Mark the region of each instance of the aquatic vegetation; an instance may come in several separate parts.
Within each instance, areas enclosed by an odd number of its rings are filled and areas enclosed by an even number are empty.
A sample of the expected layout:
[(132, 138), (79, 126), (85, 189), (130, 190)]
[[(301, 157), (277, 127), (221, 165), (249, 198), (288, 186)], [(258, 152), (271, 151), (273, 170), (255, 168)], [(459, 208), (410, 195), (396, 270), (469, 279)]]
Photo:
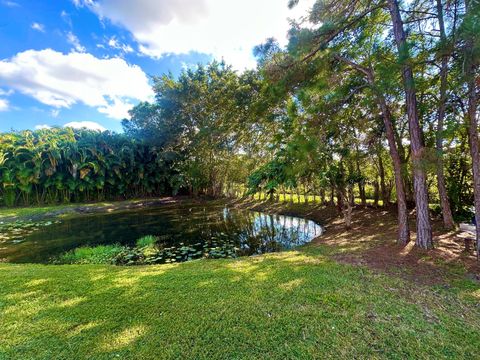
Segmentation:
[(6, 242), (10, 241), (15, 243), (24, 241), (25, 237), (29, 235), (43, 227), (52, 226), (50, 225), (62, 223), (60, 220), (37, 221), (29, 220), (19, 220), (11, 222), (0, 222), (0, 242)]
[(65, 253), (59, 257), (51, 261), (55, 264), (112, 264), (118, 255), (125, 251), (127, 249), (125, 247), (118, 245), (99, 245), (101, 246), (89, 247), (81, 247)]
[(137, 247), (141, 247), (139, 248), (151, 246), (155, 244), (158, 240), (158, 238), (152, 235), (147, 235), (137, 240), (136, 243)]
[[(321, 226), (309, 220), (287, 216), (273, 215), (241, 209), (228, 209), (223, 204), (201, 205), (186, 202), (124, 211), (81, 215), (62, 218), (62, 223), (44, 227), (40, 225), (37, 230), (21, 238), (22, 244), (18, 246), (13, 242), (5, 242), (0, 249), (0, 258), (8, 262), (23, 263), (38, 262), (43, 263), (48, 262), (66, 252), (80, 247), (117, 244), (131, 249), (136, 248), (142, 249), (141, 253), (134, 256), (136, 263), (145, 259), (150, 263), (174, 262), (203, 257), (214, 258), (232, 256), (245, 256), (269, 252), (281, 251), (303, 245), (322, 233)], [(131, 254), (124, 254), (129, 257), (118, 261), (123, 264), (131, 261)]]
[(103, 245), (92, 247), (81, 247), (67, 252), (53, 259), (50, 263), (57, 264), (93, 264), (138, 265), (164, 264), (189, 261), (191, 260), (205, 258), (217, 259), (224, 258), (236, 258), (238, 249), (232, 241), (226, 240), (222, 242), (217, 241), (213, 241), (205, 243), (197, 243), (193, 245), (186, 245), (182, 243), (178, 246), (164, 247), (160, 244), (153, 243), (159, 238), (152, 236), (148, 236), (138, 239), (137, 246), (133, 247), (114, 245)]

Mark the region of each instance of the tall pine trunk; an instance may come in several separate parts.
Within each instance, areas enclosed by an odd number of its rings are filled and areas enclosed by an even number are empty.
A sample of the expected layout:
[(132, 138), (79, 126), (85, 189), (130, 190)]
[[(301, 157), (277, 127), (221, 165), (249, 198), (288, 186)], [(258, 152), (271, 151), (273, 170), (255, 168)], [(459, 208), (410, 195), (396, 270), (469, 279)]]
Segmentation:
[(428, 190), (426, 182), (426, 174), (422, 166), (422, 159), (424, 155), (424, 148), (421, 129), (418, 114), (416, 92), (414, 82), (413, 70), (409, 62), (410, 58), (403, 22), (401, 18), (397, 0), (388, 0), (389, 8), (393, 26), (393, 31), (398, 51), (399, 59), (402, 64), (402, 74), (406, 99), (407, 114), (408, 118), (413, 167), (414, 185), (416, 208), (416, 216), (417, 232), (416, 245), (422, 248), (427, 249), (433, 248), (432, 230), (430, 221), (428, 201)]
[(392, 160), (394, 172), (395, 185), (397, 197), (398, 225), (399, 225), (398, 232), (397, 242), (402, 245), (406, 245), (410, 240), (410, 234), (408, 220), (408, 211), (405, 191), (402, 173), (402, 162), (396, 145), (391, 113), (385, 99), (381, 94), (377, 97), (383, 117), (386, 135), (388, 141), (390, 154)]
[(446, 187), (445, 182), (443, 155), (443, 132), (447, 95), (448, 67), (449, 55), (445, 51), (447, 40), (443, 15), (443, 8), (441, 0), (436, 0), (437, 6), (437, 13), (440, 31), (442, 57), (441, 59), (440, 82), (440, 95), (437, 116), (436, 142), (437, 160), (437, 166), (436, 170), (437, 174), (437, 184), (442, 212), (444, 228), (448, 229), (454, 229), (454, 222)]
[[(381, 111), (389, 146), (389, 150), (393, 165), (397, 198), (398, 222), (398, 233), (397, 242), (405, 246), (410, 240), (410, 234), (408, 222), (408, 213), (407, 204), (402, 171), (402, 162), (397, 144), (396, 134), (390, 110), (384, 96), (377, 88), (373, 70), (362, 66), (337, 55), (338, 59), (347, 63), (366, 76), (368, 82), (374, 91), (376, 96), (376, 101)], [(390, 195), (389, 191), (387, 195), (387, 189), (385, 179), (385, 172), (381, 153), (379, 152), (378, 156), (379, 164), (380, 185), (384, 206), (389, 205)], [(377, 185), (377, 199), (378, 197), (378, 183)]]
[[(475, 77), (477, 64), (474, 52), (474, 45), (472, 35), (468, 33), (465, 45), (465, 74), (468, 91), (468, 130), (471, 158), (472, 156), (473, 177), (474, 199), (475, 212), (476, 230), (477, 254), (477, 259), (480, 260), (480, 164), (479, 141), (478, 131), (476, 81)], [(468, 1), (465, 1), (466, 11), (467, 17), (471, 9), (472, 4)]]

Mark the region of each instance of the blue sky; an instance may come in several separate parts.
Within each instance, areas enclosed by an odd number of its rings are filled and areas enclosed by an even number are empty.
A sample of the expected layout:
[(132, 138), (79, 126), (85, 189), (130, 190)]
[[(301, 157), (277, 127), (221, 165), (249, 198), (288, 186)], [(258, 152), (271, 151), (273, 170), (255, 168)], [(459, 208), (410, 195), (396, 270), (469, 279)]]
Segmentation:
[(153, 99), (148, 76), (171, 72), (176, 75), (184, 68), (222, 58), (239, 71), (256, 66), (251, 49), (269, 37), (276, 37), (282, 45), (286, 43), (286, 35), (289, 25), (288, 18), (299, 20), (314, 0), (302, 0), (299, 7), (293, 10), (287, 9), (287, 0), (61, 0), (49, 1), (27, 0), (0, 0), (0, 131), (31, 129), (58, 125), (83, 126), (121, 131), (121, 120), (136, 103)]

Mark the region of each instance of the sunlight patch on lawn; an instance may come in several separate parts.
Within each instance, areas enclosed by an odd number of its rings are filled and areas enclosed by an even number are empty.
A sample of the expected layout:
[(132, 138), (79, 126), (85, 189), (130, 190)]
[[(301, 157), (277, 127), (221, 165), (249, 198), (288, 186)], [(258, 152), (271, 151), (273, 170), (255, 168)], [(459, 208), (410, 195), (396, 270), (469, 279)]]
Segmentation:
[(28, 287), (33, 287), (46, 284), (49, 281), (46, 279), (34, 279), (24, 284)]
[(301, 286), (305, 281), (304, 279), (300, 278), (299, 279), (295, 279), (285, 283), (279, 285), (280, 288), (286, 291), (291, 291)]
[(142, 337), (147, 332), (147, 328), (143, 325), (137, 325), (128, 328), (114, 335), (107, 338), (103, 343), (101, 347), (103, 351), (119, 350), (120, 349), (130, 345), (135, 342), (138, 338)]
[(79, 325), (74, 327), (75, 328), (69, 331), (68, 336), (71, 337), (77, 336), (81, 333), (85, 331), (87, 331), (99, 326), (101, 324), (97, 322), (87, 322), (89, 323)]
[(148, 266), (135, 268), (136, 271), (132, 274), (131, 269), (120, 271), (115, 278), (112, 283), (113, 287), (130, 287), (138, 284), (142, 279), (146, 277), (159, 276), (164, 275), (167, 271), (171, 269), (176, 266), (170, 265), (162, 265), (158, 266)]
[(73, 307), (80, 304), (85, 301), (88, 300), (84, 297), (78, 297), (70, 299), (69, 299), (62, 302), (58, 304), (58, 307), (64, 308), (69, 307)]

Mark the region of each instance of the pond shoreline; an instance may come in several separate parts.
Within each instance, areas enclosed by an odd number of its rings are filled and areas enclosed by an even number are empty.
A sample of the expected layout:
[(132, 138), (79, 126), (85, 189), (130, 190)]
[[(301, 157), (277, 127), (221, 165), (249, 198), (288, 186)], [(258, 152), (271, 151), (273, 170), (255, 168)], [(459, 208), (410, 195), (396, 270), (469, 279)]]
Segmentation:
[(107, 213), (126, 210), (154, 207), (169, 204), (188, 202), (199, 203), (216, 203), (235, 208), (266, 212), (274, 214), (300, 217), (318, 222), (323, 226), (338, 216), (335, 207), (321, 206), (318, 204), (305, 204), (275, 203), (267, 201), (261, 202), (254, 200), (242, 199), (220, 198), (213, 199), (209, 198), (184, 196), (174, 196), (171, 197), (136, 199), (80, 204), (54, 205), (42, 207), (30, 207), (0, 208), (0, 221), (5, 223), (17, 221), (35, 221), (46, 220), (53, 217), (65, 217), (82, 215), (86, 214)]
[[(166, 197), (160, 198), (135, 199), (118, 201), (81, 204), (53, 205), (44, 207), (12, 208), (6, 208), (0, 209), (0, 221), (5, 222), (22, 221), (26, 220), (35, 221), (44, 220), (53, 217), (60, 217), (99, 213), (109, 213), (109, 212), (143, 208), (152, 207), (186, 201), (197, 201), (193, 198), (189, 197)], [(10, 212), (6, 215), (2, 215), (2, 212)]]
[[(323, 232), (323, 228), (318, 222), (301, 217), (284, 214), (268, 209), (264, 211), (227, 199), (208, 200), (203, 198), (193, 198), (181, 197), (130, 201), (117, 203), (70, 207), (48, 208), (44, 211), (33, 216), (28, 216), (28, 220), (18, 220), (0, 225), (8, 231), (3, 238), (4, 246), (0, 252), (0, 258), (4, 261), (15, 263), (47, 263), (53, 261), (60, 264), (111, 264), (124, 265), (160, 264), (166, 261), (173, 262), (192, 260), (200, 257), (213, 258), (247, 256), (269, 252), (276, 252), (298, 247), (315, 239)], [(154, 240), (147, 246), (137, 244), (139, 240), (149, 236)]]

